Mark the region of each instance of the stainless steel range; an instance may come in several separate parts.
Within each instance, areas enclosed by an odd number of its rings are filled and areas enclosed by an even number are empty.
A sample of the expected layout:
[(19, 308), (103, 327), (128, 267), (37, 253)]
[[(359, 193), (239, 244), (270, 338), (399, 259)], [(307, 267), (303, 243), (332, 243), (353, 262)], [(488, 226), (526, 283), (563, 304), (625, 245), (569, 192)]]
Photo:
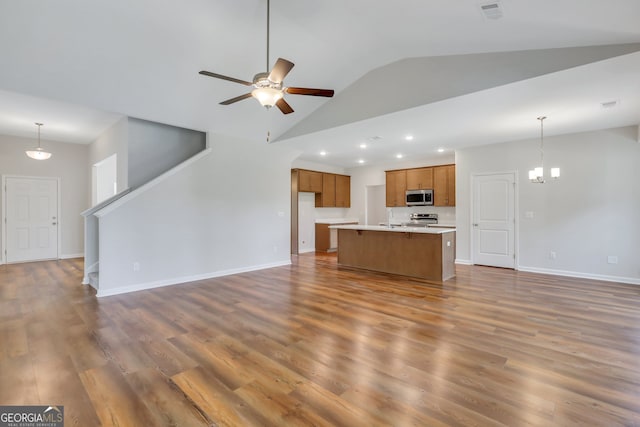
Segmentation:
[(404, 226), (417, 227), (427, 227), (431, 224), (438, 224), (438, 214), (428, 213), (411, 213), (410, 216), (410, 221), (401, 224)]

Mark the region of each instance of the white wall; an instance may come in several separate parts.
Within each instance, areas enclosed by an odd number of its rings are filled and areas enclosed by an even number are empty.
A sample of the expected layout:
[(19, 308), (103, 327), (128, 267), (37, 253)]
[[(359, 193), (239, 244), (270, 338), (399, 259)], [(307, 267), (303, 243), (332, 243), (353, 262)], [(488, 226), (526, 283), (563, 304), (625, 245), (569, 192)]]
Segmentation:
[(124, 117), (114, 124), (89, 146), (88, 153), (88, 163), (90, 168), (97, 163), (102, 161), (114, 154), (117, 154), (117, 177), (118, 193), (128, 188), (128, 118)]
[(117, 194), (117, 154), (112, 154), (112, 155), (101, 161), (93, 165), (92, 170), (92, 205), (95, 205)]
[(315, 251), (315, 229), (316, 211), (320, 211), (323, 209), (315, 208), (315, 193), (302, 192), (298, 194), (298, 253), (312, 252)]
[[(49, 160), (39, 161), (28, 158), (24, 152), (37, 146), (37, 138), (23, 138), (4, 135), (0, 135), (0, 175), (36, 176), (41, 177), (60, 177), (60, 212), (61, 253), (58, 255), (62, 257), (83, 256), (83, 221), (80, 213), (90, 206), (90, 184), (91, 180), (89, 170), (86, 166), (88, 162), (88, 147), (84, 145), (42, 140), (42, 147), (53, 154)], [(0, 260), (4, 260), (4, 248), (0, 250)], [(0, 198), (0, 212), (4, 213), (4, 208)], [(0, 234), (0, 246), (2, 241)]]
[[(518, 170), (519, 234), (518, 260), (520, 269), (618, 280), (640, 283), (640, 144), (636, 141), (637, 131), (634, 126), (599, 131), (545, 138), (545, 167), (557, 166), (561, 168), (561, 179), (543, 184), (533, 184), (528, 181), (528, 170), (539, 164), (539, 140), (520, 141), (460, 150), (456, 153), (457, 259), (463, 261), (471, 260), (470, 233), (471, 174)], [(609, 255), (618, 256), (618, 265), (606, 263)], [(534, 219), (524, 218), (527, 211), (534, 212)], [(550, 251), (556, 252), (556, 259), (549, 259)]]
[[(290, 263), (290, 171), (293, 155), (281, 146), (243, 140), (217, 135), (209, 135), (212, 152), (183, 169), (165, 178), (133, 198), (128, 195), (123, 198), (128, 200), (125, 204), (100, 218), (100, 234), (117, 236), (116, 240), (100, 238), (100, 296), (104, 295), (209, 277), (257, 268)], [(133, 271), (134, 262), (140, 265), (139, 271)]]

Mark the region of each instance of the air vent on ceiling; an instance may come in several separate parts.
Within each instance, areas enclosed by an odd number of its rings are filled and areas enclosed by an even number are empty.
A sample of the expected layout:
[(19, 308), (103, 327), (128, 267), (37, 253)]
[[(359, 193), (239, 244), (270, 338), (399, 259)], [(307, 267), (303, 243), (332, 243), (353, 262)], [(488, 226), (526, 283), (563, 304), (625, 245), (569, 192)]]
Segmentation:
[(382, 139), (382, 137), (380, 136), (372, 136), (366, 139), (369, 141), (377, 141)]
[(490, 3), (485, 3), (480, 5), (480, 9), (485, 17), (485, 18), (494, 20), (502, 17), (503, 13), (502, 8), (499, 2), (492, 2)]
[(618, 101), (616, 100), (611, 100), (613, 101), (603, 102), (601, 103), (601, 107), (604, 109), (608, 109), (616, 107), (618, 105)]

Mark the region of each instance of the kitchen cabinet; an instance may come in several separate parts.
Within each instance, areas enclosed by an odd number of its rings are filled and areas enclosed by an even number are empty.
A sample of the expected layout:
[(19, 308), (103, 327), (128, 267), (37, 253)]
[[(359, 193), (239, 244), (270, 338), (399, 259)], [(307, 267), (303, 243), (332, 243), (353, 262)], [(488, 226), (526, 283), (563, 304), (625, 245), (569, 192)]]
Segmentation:
[(386, 207), (395, 207), (406, 206), (405, 200), (406, 186), (406, 170), (398, 170), (394, 171), (386, 171)]
[(335, 207), (336, 205), (336, 175), (327, 173), (322, 173), (322, 190), (320, 198), (320, 206), (316, 202), (316, 207)]
[(320, 172), (306, 170), (300, 169), (298, 172), (298, 192), (307, 192), (322, 193), (323, 187), (323, 174)]
[(318, 220), (315, 224), (315, 248), (316, 252), (336, 252), (338, 244), (337, 237), (337, 230), (328, 228), (333, 225), (341, 225), (358, 224), (358, 219), (344, 219)]
[(323, 181), (321, 194), (316, 194), (316, 207), (350, 207), (350, 176), (340, 175), (327, 173), (323, 173), (322, 176)]
[(335, 175), (335, 207), (350, 207), (350, 176), (342, 175)]
[(408, 169), (406, 172), (406, 189), (410, 190), (433, 189), (434, 181), (433, 183), (434, 178), (433, 174), (435, 169), (431, 167), (422, 168)]
[(437, 166), (433, 168), (433, 179), (434, 201), (434, 206), (455, 206), (455, 165), (446, 165), (442, 166)]

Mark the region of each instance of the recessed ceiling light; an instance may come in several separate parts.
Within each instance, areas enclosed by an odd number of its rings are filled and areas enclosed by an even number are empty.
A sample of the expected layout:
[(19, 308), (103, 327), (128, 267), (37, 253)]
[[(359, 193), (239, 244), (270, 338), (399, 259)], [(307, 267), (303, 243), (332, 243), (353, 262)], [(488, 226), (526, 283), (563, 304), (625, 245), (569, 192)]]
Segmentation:
[(396, 158), (400, 159), (403, 158), (403, 154), (399, 153), (400, 154), (396, 154)]
[(410, 141), (414, 139), (413, 135), (406, 135), (405, 138), (405, 140)]
[(367, 144), (366, 143), (362, 143), (358, 146), (362, 149), (363, 149), (367, 148)]
[(365, 163), (365, 160), (361, 159), (360, 160), (359, 158), (358, 163), (361, 164)]
[(327, 154), (327, 152), (323, 150), (323, 152), (322, 150), (319, 154), (322, 156), (326, 156)]
[(439, 148), (438, 147), (437, 152), (441, 153), (445, 151), (445, 149), (443, 148)]

